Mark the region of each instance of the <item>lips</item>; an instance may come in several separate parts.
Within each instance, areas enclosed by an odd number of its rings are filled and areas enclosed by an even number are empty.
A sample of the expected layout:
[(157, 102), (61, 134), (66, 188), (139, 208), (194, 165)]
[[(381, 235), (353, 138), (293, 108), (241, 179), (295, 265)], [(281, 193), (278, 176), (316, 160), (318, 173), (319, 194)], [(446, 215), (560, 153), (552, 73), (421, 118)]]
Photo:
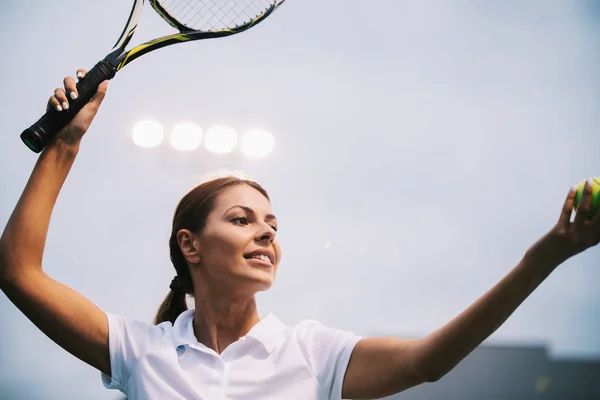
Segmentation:
[[(251, 252), (244, 255), (244, 258), (249, 259), (254, 258), (258, 258), (258, 259), (266, 257), (269, 261), (270, 263), (274, 265), (275, 263), (275, 256), (274, 252), (271, 251), (266, 249), (258, 249), (256, 250)], [(263, 259), (263, 261), (267, 261), (265, 260)]]

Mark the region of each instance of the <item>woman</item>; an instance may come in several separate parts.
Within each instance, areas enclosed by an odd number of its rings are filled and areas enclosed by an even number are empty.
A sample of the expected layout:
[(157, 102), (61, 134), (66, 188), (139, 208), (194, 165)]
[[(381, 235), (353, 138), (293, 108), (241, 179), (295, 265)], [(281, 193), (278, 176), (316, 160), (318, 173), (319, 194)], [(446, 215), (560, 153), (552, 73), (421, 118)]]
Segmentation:
[[(386, 337), (363, 338), (350, 333), (328, 328), (315, 321), (305, 321), (292, 328), (286, 327), (273, 314), (259, 319), (255, 299), (255, 293), (271, 288), (282, 254), (276, 238), (277, 226), (266, 191), (256, 183), (232, 177), (220, 178), (199, 185), (182, 199), (176, 210), (169, 244), (176, 275), (152, 325), (104, 312), (81, 295), (47, 276), (42, 269), (42, 257), (53, 206), (77, 154), (81, 140), (98, 110), (108, 87), (104, 81), (93, 99), (42, 153), (0, 240), (0, 278), (2, 290), (21, 311), (49, 337), (72, 354), (101, 371), (105, 387), (120, 389), (132, 399), (360, 399), (384, 397), (423, 383), (437, 381), (494, 332), (552, 271), (569, 258), (600, 242), (600, 212), (592, 219), (585, 218), (591, 202), (591, 185), (586, 186), (580, 209), (571, 222), (575, 191), (570, 190), (556, 225), (527, 251), (519, 264), (501, 281), (456, 318), (424, 338), (415, 340)], [(77, 95), (74, 78), (67, 77), (48, 102), (48, 107), (65, 110)], [(186, 310), (186, 295), (194, 295), (194, 310)]]

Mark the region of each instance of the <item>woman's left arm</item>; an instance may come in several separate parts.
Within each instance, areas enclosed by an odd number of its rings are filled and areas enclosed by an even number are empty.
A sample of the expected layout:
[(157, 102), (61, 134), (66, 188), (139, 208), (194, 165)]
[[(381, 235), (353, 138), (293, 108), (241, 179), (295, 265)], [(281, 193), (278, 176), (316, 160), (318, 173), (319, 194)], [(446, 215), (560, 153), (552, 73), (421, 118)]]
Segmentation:
[(581, 203), (573, 222), (571, 218), (575, 197), (575, 189), (569, 192), (557, 224), (528, 250), (520, 263), (495, 286), (464, 311), (441, 328), (418, 341), (384, 337), (362, 339), (355, 347), (348, 366), (343, 386), (343, 398), (360, 399), (370, 399), (384, 397), (423, 383), (437, 381), (452, 369), (503, 324), (518, 307), (551, 273), (556, 267), (568, 259), (600, 242), (600, 211), (591, 219), (587, 217), (591, 201), (592, 186), (588, 183), (585, 188)]

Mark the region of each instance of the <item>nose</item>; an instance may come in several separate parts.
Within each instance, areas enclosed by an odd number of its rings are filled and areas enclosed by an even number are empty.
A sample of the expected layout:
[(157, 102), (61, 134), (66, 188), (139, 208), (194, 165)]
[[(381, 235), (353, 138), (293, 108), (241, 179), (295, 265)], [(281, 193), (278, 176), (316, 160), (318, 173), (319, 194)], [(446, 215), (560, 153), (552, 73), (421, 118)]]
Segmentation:
[(265, 223), (263, 223), (260, 229), (257, 233), (255, 240), (258, 242), (269, 242), (267, 243), (273, 242), (276, 233), (272, 227)]

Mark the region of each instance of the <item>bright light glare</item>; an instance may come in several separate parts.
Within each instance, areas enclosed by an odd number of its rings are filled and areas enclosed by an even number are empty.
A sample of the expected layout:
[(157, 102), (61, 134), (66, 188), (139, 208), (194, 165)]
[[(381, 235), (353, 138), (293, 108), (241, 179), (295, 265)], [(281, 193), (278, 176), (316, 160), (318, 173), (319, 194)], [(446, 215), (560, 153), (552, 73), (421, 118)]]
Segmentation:
[(164, 137), (164, 126), (158, 122), (150, 120), (144, 120), (135, 124), (132, 135), (134, 144), (143, 148), (151, 148), (159, 146), (162, 142)]
[(237, 135), (234, 129), (226, 126), (215, 126), (208, 130), (205, 137), (205, 146), (207, 150), (215, 154), (223, 154), (231, 152), (237, 144)]
[(202, 141), (202, 129), (198, 126), (191, 124), (183, 123), (175, 126), (172, 131), (170, 137), (170, 142), (173, 148), (179, 151), (191, 151), (198, 148)]
[(241, 149), (244, 154), (253, 157), (264, 157), (271, 153), (274, 148), (275, 141), (273, 135), (268, 131), (261, 129), (250, 129), (243, 137), (241, 141)]

